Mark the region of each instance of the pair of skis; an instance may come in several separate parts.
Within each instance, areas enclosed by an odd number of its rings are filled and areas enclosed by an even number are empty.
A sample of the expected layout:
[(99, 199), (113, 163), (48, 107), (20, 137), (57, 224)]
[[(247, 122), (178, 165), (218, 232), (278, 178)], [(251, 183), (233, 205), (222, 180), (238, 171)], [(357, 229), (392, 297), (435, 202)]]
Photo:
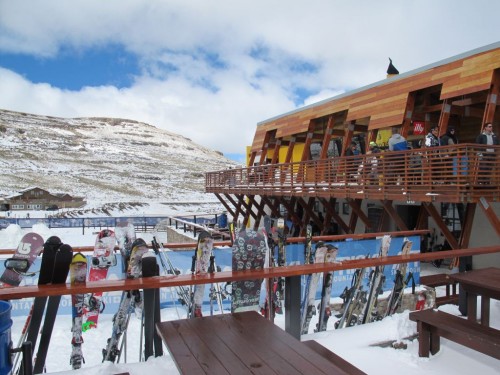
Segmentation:
[[(379, 313), (377, 308), (377, 302), (378, 296), (382, 293), (385, 280), (384, 271), (384, 266), (376, 266), (368, 275), (368, 269), (366, 268), (356, 270), (351, 281), (351, 287), (345, 289), (341, 296), (344, 301), (343, 305), (344, 309), (339, 319), (334, 326), (338, 329), (379, 320), (391, 314), (395, 313), (401, 302), (404, 290), (409, 283), (414, 278), (410, 272), (406, 277), (407, 262), (397, 266), (395, 273), (394, 285), (389, 296), (387, 308), (383, 314)], [(379, 252), (380, 257), (387, 256), (391, 241), (390, 236), (384, 236), (381, 240), (381, 246)], [(401, 254), (405, 255), (410, 253), (412, 244), (406, 237), (403, 241)], [(368, 289), (364, 290), (363, 280), (368, 276)]]
[[(305, 334), (309, 333), (309, 327), (312, 316), (316, 314), (315, 300), (317, 288), (321, 273), (307, 275), (303, 299), (301, 305), (301, 334)], [(315, 332), (326, 331), (327, 322), (331, 314), (330, 304), (330, 300), (333, 281), (333, 271), (323, 272), (323, 282), (321, 294), (321, 300), (318, 307), (319, 317)], [(309, 263), (335, 263), (338, 252), (338, 248), (320, 241), (316, 245), (316, 250), (312, 253), (312, 245), (309, 246), (311, 235), (308, 227), (306, 239), (305, 261)]]
[[(51, 296), (49, 297), (36, 297), (33, 303), (32, 312), (28, 318), (29, 322), (28, 328), (26, 332), (26, 341), (32, 342), (32, 348), (35, 349), (43, 319), (43, 327), (41, 333), (40, 340), (33, 369), (35, 373), (40, 373), (44, 370), (46, 358), (55, 321), (60, 302), (61, 296)], [(59, 237), (53, 236), (48, 238), (43, 247), (43, 253), (38, 282), (38, 285), (53, 284), (62, 284), (66, 282), (73, 254), (71, 246), (62, 243)], [(24, 367), (22, 363), (18, 373), (24, 375)]]

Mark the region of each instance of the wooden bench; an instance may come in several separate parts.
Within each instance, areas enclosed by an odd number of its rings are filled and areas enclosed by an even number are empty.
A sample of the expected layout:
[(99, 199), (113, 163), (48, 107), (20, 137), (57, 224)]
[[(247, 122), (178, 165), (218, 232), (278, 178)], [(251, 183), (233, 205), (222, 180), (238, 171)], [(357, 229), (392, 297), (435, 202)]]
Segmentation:
[(440, 336), (500, 360), (500, 331), (493, 328), (484, 326), (472, 321), (444, 312), (431, 309), (426, 310), (411, 312), (409, 316), (410, 320), (417, 322), (419, 338), (419, 357), (429, 357), (429, 352), (434, 355), (440, 350)]
[(457, 282), (451, 278), (449, 274), (436, 274), (434, 275), (420, 276), (420, 284), (423, 285), (434, 288), (441, 286), (446, 286), (446, 296), (436, 297), (436, 306), (440, 306), (446, 304), (458, 304), (459, 296), (457, 292)]
[(331, 362), (336, 366), (343, 370), (348, 374), (355, 375), (361, 375), (365, 374), (365, 373), (344, 359), (320, 344), (316, 341), (312, 340), (308, 340), (303, 342), (303, 343), (323, 357), (327, 359)]

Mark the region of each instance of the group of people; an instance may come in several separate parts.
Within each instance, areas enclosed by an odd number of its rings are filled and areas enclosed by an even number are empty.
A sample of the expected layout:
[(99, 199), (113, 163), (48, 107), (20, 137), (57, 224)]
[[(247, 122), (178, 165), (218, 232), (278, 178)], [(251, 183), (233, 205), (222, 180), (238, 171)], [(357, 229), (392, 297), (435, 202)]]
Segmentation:
[[(439, 138), (438, 136), (439, 130), (438, 126), (432, 126), (428, 134), (425, 136), (423, 145), (426, 147), (432, 147), (448, 145), (455, 145), (459, 143), (456, 135), (456, 130), (454, 126), (449, 126), (445, 134)], [(486, 123), (481, 132), (476, 139), (476, 143), (488, 145), (499, 145), (499, 139), (493, 132), (493, 128), (492, 123)], [(399, 132), (398, 128), (393, 128), (392, 133), (393, 133), (388, 142), (388, 147), (390, 151), (399, 151), (408, 149), (408, 143), (404, 137)]]

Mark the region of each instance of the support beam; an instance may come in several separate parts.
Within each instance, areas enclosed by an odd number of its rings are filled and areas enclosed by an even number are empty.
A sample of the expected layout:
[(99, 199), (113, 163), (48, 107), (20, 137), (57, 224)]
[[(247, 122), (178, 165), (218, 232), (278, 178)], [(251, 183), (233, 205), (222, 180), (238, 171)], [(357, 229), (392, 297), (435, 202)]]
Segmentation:
[(440, 214), (432, 203), (428, 202), (422, 202), (425, 208), (429, 214), (433, 219), (452, 249), (458, 249), (459, 245), (453, 234), (449, 230), (445, 223), (444, 223)]
[(408, 95), (405, 111), (405, 114), (401, 129), (401, 135), (406, 138), (407, 138), (411, 127), (412, 121), (412, 117), (414, 110), (415, 104), (416, 92), (410, 92)]
[(480, 202), (480, 206), (488, 219), (493, 228), (497, 234), (499, 237), (500, 235), (500, 221), (495, 213), (491, 207), (490, 203), (483, 197), (481, 197), (479, 201)]
[(482, 129), (486, 123), (493, 122), (495, 115), (496, 108), (500, 94), (500, 69), (495, 69), (493, 76), (492, 84), (489, 91), (486, 103), (482, 125)]
[(346, 198), (347, 203), (348, 203), (352, 210), (351, 215), (349, 226), (350, 227), (352, 232), (354, 233), (358, 217), (363, 222), (366, 228), (371, 229), (372, 229), (372, 226), (368, 218), (365, 213), (361, 210), (361, 204), (362, 200), (358, 199)]
[(227, 203), (219, 194), (215, 193), (215, 195), (217, 198), (226, 209), (229, 214), (233, 217), (233, 220), (236, 220), (236, 216), (235, 213)]
[(447, 131), (448, 123), (450, 118), (451, 112), (451, 103), (450, 105), (447, 99), (445, 99), (442, 104), (442, 111), (441, 111), (439, 120), (438, 125), (439, 130), (438, 131), (438, 138), (445, 134)]
[(322, 143), (322, 147), (320, 155), (320, 159), (327, 159), (328, 155), (328, 150), (330, 142), (332, 138), (333, 129), (334, 125), (334, 116), (330, 114), (328, 121)]
[(406, 225), (402, 219), (397, 213), (392, 204), (392, 201), (388, 200), (383, 200), (381, 202), (384, 208), (387, 213), (394, 221), (399, 230), (403, 231), (407, 231), (408, 229)]

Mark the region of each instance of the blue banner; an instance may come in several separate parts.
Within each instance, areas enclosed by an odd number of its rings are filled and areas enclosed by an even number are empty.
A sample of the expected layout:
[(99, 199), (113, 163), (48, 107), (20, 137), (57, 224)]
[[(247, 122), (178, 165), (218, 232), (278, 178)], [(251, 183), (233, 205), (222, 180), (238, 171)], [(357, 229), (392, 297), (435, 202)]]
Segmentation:
[[(337, 259), (340, 262), (348, 260), (378, 257), (381, 239), (334, 242), (328, 242), (339, 248)], [(192, 257), (195, 249), (191, 251), (169, 251), (165, 252), (174, 266), (179, 270), (180, 274), (191, 274)], [(343, 270), (334, 272), (332, 291), (332, 297), (339, 297), (343, 290), (351, 285), (352, 276), (355, 270)], [(299, 244), (287, 245), (287, 265), (296, 265), (304, 263), (304, 244)], [(225, 248), (215, 249), (216, 264), (223, 271), (230, 271), (232, 266), (232, 248)], [(121, 292), (111, 292), (103, 294), (106, 307), (103, 313), (108, 314), (115, 313), (120, 302)], [(23, 299), (21, 300), (12, 300), (12, 316), (26, 316), (29, 311), (32, 299)], [(398, 265), (389, 265), (384, 268), (385, 280), (384, 291), (392, 289), (394, 282), (394, 278)], [(178, 303), (174, 297), (175, 293), (169, 288), (162, 288), (160, 291), (162, 307), (171, 306)], [(121, 257), (117, 253), (118, 261), (117, 265), (109, 269), (108, 280), (124, 279), (121, 262)], [(401, 253), (404, 237), (392, 238), (388, 256), (397, 255)], [(63, 296), (59, 313), (64, 314), (71, 314), (71, 296)], [(407, 272), (412, 272), (416, 283), (419, 284), (420, 262), (409, 262)], [(412, 253), (420, 253), (420, 236), (413, 236), (407, 238), (413, 242)], [(24, 281), (25, 285), (37, 284), (36, 277), (31, 278), (27, 277)], [(41, 266), (39, 257), (32, 266), (30, 270), (35, 271)], [(208, 295), (210, 287), (205, 287), (205, 303), (208, 307), (209, 301)], [(318, 286), (316, 298), (320, 299), (321, 289), (321, 282)], [(4, 263), (0, 260), (0, 275), (4, 270)], [(365, 287), (368, 280), (369, 272), (365, 272)], [(160, 259), (158, 259), (162, 276), (165, 273), (161, 266)], [(90, 255), (87, 255), (88, 264), (91, 264)], [(231, 303), (226, 299), (226, 304)]]

